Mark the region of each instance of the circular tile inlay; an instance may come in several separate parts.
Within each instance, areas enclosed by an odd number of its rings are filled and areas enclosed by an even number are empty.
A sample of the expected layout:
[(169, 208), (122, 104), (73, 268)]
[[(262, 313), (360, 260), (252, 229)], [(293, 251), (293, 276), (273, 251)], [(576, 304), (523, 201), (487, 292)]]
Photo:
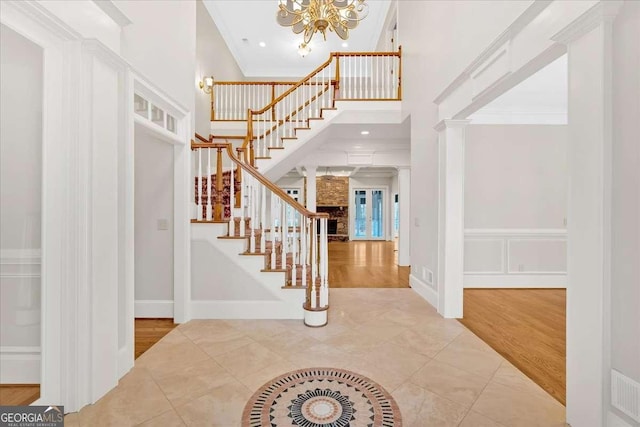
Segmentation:
[(383, 387), (366, 377), (347, 370), (329, 368), (315, 368), (294, 371), (277, 377), (261, 387), (248, 402), (243, 413), (243, 427), (275, 427), (294, 426), (317, 427), (401, 427), (402, 423), (399, 409), (393, 398)]

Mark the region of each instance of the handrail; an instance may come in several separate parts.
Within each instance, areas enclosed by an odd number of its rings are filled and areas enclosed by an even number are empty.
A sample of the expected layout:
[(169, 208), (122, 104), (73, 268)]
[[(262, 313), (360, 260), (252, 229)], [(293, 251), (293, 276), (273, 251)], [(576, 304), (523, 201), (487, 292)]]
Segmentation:
[(293, 86), (273, 100), (272, 102), (262, 109), (255, 111), (251, 110), (251, 113), (256, 115), (263, 114), (281, 100), (293, 92), (307, 81), (317, 74), (324, 68), (330, 65), (332, 61), (333, 56), (330, 56), (326, 62), (322, 64), (304, 78), (299, 81)]
[[(244, 169), (257, 180), (279, 197), (304, 216), (310, 218), (329, 218), (329, 213), (322, 213), (312, 212), (308, 210), (279, 187), (266, 178), (253, 167), (239, 160), (235, 155), (232, 150), (231, 144), (225, 144), (227, 147), (227, 152), (232, 161)], [(197, 147), (203, 144), (195, 144), (197, 149), (202, 147)], [(207, 145), (202, 148), (210, 147)]]
[[(195, 133), (195, 137), (201, 141), (206, 142), (204, 143), (209, 143), (210, 141), (197, 133)], [(192, 142), (193, 144), (193, 141)]]

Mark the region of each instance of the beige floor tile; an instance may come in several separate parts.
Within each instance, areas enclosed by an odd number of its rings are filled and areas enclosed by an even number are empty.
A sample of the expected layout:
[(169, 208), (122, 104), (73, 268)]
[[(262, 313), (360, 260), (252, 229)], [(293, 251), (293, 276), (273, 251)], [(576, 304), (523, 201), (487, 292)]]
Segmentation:
[(318, 344), (287, 356), (287, 359), (302, 368), (317, 367), (331, 367), (336, 368), (349, 369), (348, 366), (352, 366), (353, 362), (356, 358), (351, 354), (340, 349), (341, 348), (324, 343), (318, 343)]
[(257, 338), (255, 340), (277, 354), (285, 358), (289, 355), (303, 350), (313, 346), (319, 343), (317, 340), (307, 337), (302, 334), (291, 332), (285, 332), (281, 334), (273, 336), (265, 336)]
[(410, 327), (427, 322), (433, 319), (437, 314), (435, 315), (426, 310), (416, 308), (409, 306), (405, 306), (404, 309), (396, 308), (385, 312), (380, 318), (386, 321), (390, 321), (406, 327)]
[(498, 354), (491, 349), (487, 350), (479, 346), (467, 339), (468, 335), (463, 333), (455, 339), (445, 348), (435, 356), (436, 360), (440, 361), (480, 376), (491, 378), (498, 368), (504, 359)]
[(254, 340), (241, 331), (219, 321), (219, 323), (191, 330), (185, 333), (197, 345), (210, 356), (220, 355), (239, 348), (254, 342)]
[(223, 354), (214, 356), (214, 360), (227, 370), (237, 378), (257, 372), (279, 361), (284, 360), (278, 355), (259, 343), (254, 342), (247, 345)]
[(238, 382), (229, 383), (210, 391), (197, 399), (175, 409), (187, 426), (223, 426), (240, 425), (243, 410), (246, 403), (252, 394), (248, 388)]
[(373, 349), (370, 354), (364, 357), (364, 361), (375, 367), (383, 367), (400, 378), (407, 378), (424, 366), (431, 359), (423, 355), (403, 347), (381, 344)]
[(167, 373), (159, 374), (152, 373), (156, 382), (174, 407), (180, 406), (200, 396), (209, 390), (235, 381), (235, 378), (215, 361), (211, 359), (197, 362), (192, 364), (183, 366), (180, 370)]
[(350, 329), (325, 341), (327, 345), (332, 346), (345, 352), (362, 357), (370, 352), (373, 348), (378, 346), (382, 341), (376, 336), (365, 330), (361, 331), (356, 329)]
[(382, 318), (377, 318), (359, 326), (356, 330), (359, 333), (365, 334), (375, 338), (380, 342), (386, 341), (394, 337), (408, 329), (406, 327)]
[(387, 342), (389, 346), (397, 346), (405, 348), (409, 350), (432, 358), (451, 342), (452, 338), (436, 334), (429, 335), (425, 334), (419, 334), (413, 330), (409, 329), (404, 331)]
[(80, 427), (80, 419), (79, 415), (76, 411), (75, 413), (70, 413), (65, 415), (64, 420), (64, 426), (67, 427)]
[(171, 405), (151, 376), (145, 369), (135, 368), (120, 380), (118, 387), (112, 390), (94, 404), (86, 406), (79, 412), (80, 426), (133, 426), (148, 420), (172, 409)]
[(326, 326), (319, 328), (312, 328), (305, 326), (303, 322), (299, 320), (295, 320), (281, 321), (290, 331), (295, 332), (318, 341), (323, 342), (344, 332), (349, 330), (349, 328), (330, 308), (328, 316), (328, 323)]
[(509, 427), (553, 427), (565, 425), (565, 408), (550, 396), (541, 396), (537, 394), (520, 391), (492, 381), (484, 390), (473, 406), (472, 410)]
[(201, 349), (179, 331), (174, 330), (159, 342), (148, 350), (135, 361), (135, 366), (148, 369), (158, 375), (171, 372), (182, 369), (185, 365), (209, 359), (211, 357)]
[(489, 379), (478, 376), (435, 360), (427, 364), (412, 376), (411, 382), (437, 394), (467, 407), (470, 407), (478, 397), (487, 384)]
[(178, 414), (173, 410), (169, 410), (171, 411), (166, 412), (143, 423), (138, 425), (140, 427), (181, 427), (185, 426), (184, 422)]
[(442, 397), (411, 383), (405, 383), (393, 392), (393, 396), (400, 408), (403, 419), (403, 425), (411, 427), (453, 427), (458, 425), (467, 412), (467, 408), (464, 406)]
[(292, 371), (299, 369), (297, 365), (290, 361), (286, 360), (282, 360), (274, 363), (254, 373), (239, 377), (239, 381), (243, 383), (250, 391), (254, 392), (260, 388), (263, 385), (274, 378)]
[(473, 411), (469, 411), (460, 425), (460, 427), (507, 427)]
[(496, 382), (516, 390), (540, 395), (544, 397), (549, 396), (549, 394), (509, 362), (504, 360), (492, 378), (492, 382)]
[(414, 325), (410, 329), (420, 335), (427, 336), (435, 336), (451, 341), (457, 337), (467, 329), (455, 319), (434, 318), (430, 321)]
[(257, 319), (252, 319), (248, 320), (225, 320), (226, 323), (234, 328), (243, 332), (248, 336), (252, 338), (257, 338), (265, 336), (272, 336), (287, 332), (286, 328), (279, 320)]

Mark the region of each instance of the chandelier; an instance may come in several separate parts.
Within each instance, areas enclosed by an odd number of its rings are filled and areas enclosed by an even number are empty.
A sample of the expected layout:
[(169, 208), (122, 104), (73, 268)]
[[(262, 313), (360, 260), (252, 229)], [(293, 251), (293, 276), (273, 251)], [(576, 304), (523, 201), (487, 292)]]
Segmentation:
[(296, 35), (304, 32), (303, 43), (298, 47), (308, 53), (308, 45), (316, 31), (322, 32), (325, 42), (327, 29), (336, 33), (341, 39), (346, 40), (349, 35), (349, 30), (356, 28), (360, 21), (368, 15), (368, 6), (364, 0), (279, 0), (279, 10), (277, 14), (277, 22), (282, 26), (289, 26)]

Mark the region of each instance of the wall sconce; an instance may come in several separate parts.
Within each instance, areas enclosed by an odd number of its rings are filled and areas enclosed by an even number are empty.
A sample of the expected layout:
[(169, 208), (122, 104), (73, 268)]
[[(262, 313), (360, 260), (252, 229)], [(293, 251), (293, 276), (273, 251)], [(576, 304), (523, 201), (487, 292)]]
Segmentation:
[(204, 79), (203, 80), (199, 82), (199, 86), (205, 93), (210, 94), (212, 93), (214, 82), (214, 80), (212, 76), (207, 76), (209, 77), (204, 77)]

